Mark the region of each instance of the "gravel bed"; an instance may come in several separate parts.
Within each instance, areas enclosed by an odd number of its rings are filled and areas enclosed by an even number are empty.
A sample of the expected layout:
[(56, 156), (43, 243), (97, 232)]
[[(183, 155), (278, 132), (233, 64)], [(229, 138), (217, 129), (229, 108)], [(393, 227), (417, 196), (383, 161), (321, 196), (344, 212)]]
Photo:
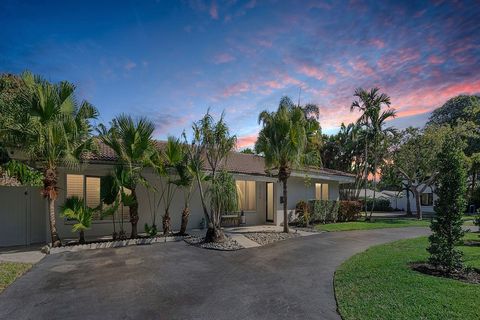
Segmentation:
[(323, 231), (318, 230), (313, 227), (314, 226), (306, 227), (301, 227), (291, 226), (291, 229), (299, 231), (302, 231), (314, 233), (322, 233)]
[(264, 245), (275, 242), (292, 238), (298, 237), (301, 235), (300, 234), (292, 232), (288, 233), (278, 232), (248, 232), (246, 233), (242, 233), (242, 235), (249, 239), (258, 243), (261, 245)]
[(191, 237), (185, 238), (184, 241), (189, 244), (192, 245), (206, 249), (225, 251), (233, 251), (243, 249), (244, 247), (239, 244), (234, 240), (226, 236), (226, 240), (224, 242), (218, 243), (210, 242), (208, 243), (204, 242), (204, 237), (192, 236)]

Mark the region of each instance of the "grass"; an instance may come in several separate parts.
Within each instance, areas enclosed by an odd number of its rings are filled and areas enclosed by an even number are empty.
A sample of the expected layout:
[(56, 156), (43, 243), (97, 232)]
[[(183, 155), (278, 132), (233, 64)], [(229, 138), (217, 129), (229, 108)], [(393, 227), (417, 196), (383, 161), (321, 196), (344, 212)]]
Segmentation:
[(4, 262), (0, 262), (0, 293), (9, 285), (32, 267), (32, 264), (24, 263)]
[[(469, 284), (454, 280), (426, 275), (414, 271), (409, 268), (408, 263), (426, 261), (428, 257), (426, 249), (428, 242), (426, 237), (404, 240), (374, 247), (354, 256), (347, 261), (335, 272), (335, 289), (339, 310), (344, 320), (357, 319), (480, 319), (480, 307), (477, 300), (480, 295), (480, 285)], [(480, 246), (461, 246), (464, 253), (464, 258), (466, 266), (480, 268)], [(467, 233), (465, 239), (480, 241), (479, 233)]]
[(319, 224), (314, 227), (318, 230), (325, 231), (341, 231), (360, 230), (364, 230), (384, 228), (412, 227), (426, 227), (430, 226), (430, 219), (418, 220), (414, 219), (400, 218), (395, 218), (387, 219), (381, 218), (383, 219), (376, 219), (369, 222), (365, 221), (343, 222), (339, 223), (323, 224)]

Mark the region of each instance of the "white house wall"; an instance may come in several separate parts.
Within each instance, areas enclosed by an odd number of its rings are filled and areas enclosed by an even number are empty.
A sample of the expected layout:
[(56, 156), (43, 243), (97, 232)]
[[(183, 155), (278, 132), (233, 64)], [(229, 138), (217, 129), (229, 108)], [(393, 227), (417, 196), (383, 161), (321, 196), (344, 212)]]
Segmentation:
[[(328, 180), (309, 178), (307, 181), (305, 178), (292, 176), (288, 179), (287, 186), (287, 205), (289, 213), (289, 217), (290, 221), (294, 219), (295, 209), (297, 202), (304, 201), (315, 200), (315, 183), (321, 183), (328, 184), (329, 192), (329, 200), (339, 200), (339, 182)], [(283, 194), (283, 187), (281, 183), (277, 183), (276, 202), (276, 207), (277, 207), (275, 220), (275, 224), (279, 225), (283, 224), (283, 204), (279, 203)]]
[[(74, 238), (78, 235), (71, 232), (72, 222), (66, 220), (60, 216), (60, 206), (65, 202), (66, 196), (66, 177), (67, 173), (74, 174), (79, 174), (87, 176), (107, 176), (113, 167), (109, 165), (90, 164), (83, 167), (81, 171), (61, 170), (58, 183), (59, 191), (59, 195), (57, 201), (57, 228), (61, 238)], [(276, 181), (275, 179), (244, 175), (234, 175), (235, 179), (244, 180), (256, 180), (256, 210), (251, 212), (245, 212), (246, 225), (251, 225), (264, 224), (266, 221), (266, 181), (260, 181), (258, 180)], [(154, 191), (148, 190), (143, 186), (138, 186), (136, 190), (139, 204), (139, 218), (137, 229), (139, 233), (143, 232), (145, 223), (152, 224), (152, 215), (150, 204), (154, 199)], [(196, 184), (190, 202), (190, 215), (188, 225), (189, 229), (200, 227), (204, 216), (199, 193)], [(178, 230), (181, 223), (181, 214), (183, 209), (184, 199), (182, 190), (178, 189), (174, 196), (170, 209), (171, 225), (173, 230)], [(113, 231), (113, 227), (111, 219), (93, 221), (91, 229), (85, 231), (86, 238), (111, 235)], [(142, 175), (158, 190), (161, 190), (159, 177), (152, 173), (146, 172)], [(164, 213), (164, 208), (163, 203), (156, 209), (156, 225), (160, 231), (162, 227), (162, 217)], [(124, 222), (124, 229), (129, 236), (131, 230), (131, 225), (127, 218)], [(48, 225), (46, 229), (46, 234), (49, 235)], [(118, 233), (118, 220), (116, 227)]]

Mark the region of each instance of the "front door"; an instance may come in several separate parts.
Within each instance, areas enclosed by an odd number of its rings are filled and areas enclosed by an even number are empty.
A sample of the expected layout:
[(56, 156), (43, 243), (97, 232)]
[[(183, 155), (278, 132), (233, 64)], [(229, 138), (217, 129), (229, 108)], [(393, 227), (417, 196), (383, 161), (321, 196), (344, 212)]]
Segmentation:
[(266, 221), (269, 222), (274, 222), (274, 193), (273, 195), (274, 189), (274, 184), (271, 182), (267, 182), (266, 185)]

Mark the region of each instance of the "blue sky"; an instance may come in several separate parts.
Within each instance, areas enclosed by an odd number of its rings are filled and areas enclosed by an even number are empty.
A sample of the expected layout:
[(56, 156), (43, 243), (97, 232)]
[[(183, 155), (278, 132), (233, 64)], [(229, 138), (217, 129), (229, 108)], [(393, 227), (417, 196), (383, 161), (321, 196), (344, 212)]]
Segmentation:
[(258, 132), (257, 115), (263, 109), (274, 110), (281, 96), (288, 95), (297, 101), (301, 87), (301, 101), (317, 103), (321, 109), (320, 121), (325, 133), (335, 132), (341, 122), (351, 122), (359, 116), (349, 111), (354, 88), (378, 86), (390, 96), (399, 116), (392, 124), (402, 128), (408, 125), (422, 126), (430, 112), (451, 97), (461, 93), (474, 94), (480, 92), (480, 4), (476, 1), (300, 1), (201, 1), (2, 1), (0, 5), (0, 39), (0, 72), (19, 73), (27, 69), (40, 74), (52, 81), (69, 80), (77, 85), (79, 98), (90, 100), (101, 112), (101, 122), (107, 122), (117, 114), (124, 112), (137, 116), (146, 116), (156, 123), (156, 136), (163, 139), (169, 134), (178, 135), (209, 109), (219, 115), (224, 109), (231, 130), (239, 136), (239, 147), (253, 144)]

